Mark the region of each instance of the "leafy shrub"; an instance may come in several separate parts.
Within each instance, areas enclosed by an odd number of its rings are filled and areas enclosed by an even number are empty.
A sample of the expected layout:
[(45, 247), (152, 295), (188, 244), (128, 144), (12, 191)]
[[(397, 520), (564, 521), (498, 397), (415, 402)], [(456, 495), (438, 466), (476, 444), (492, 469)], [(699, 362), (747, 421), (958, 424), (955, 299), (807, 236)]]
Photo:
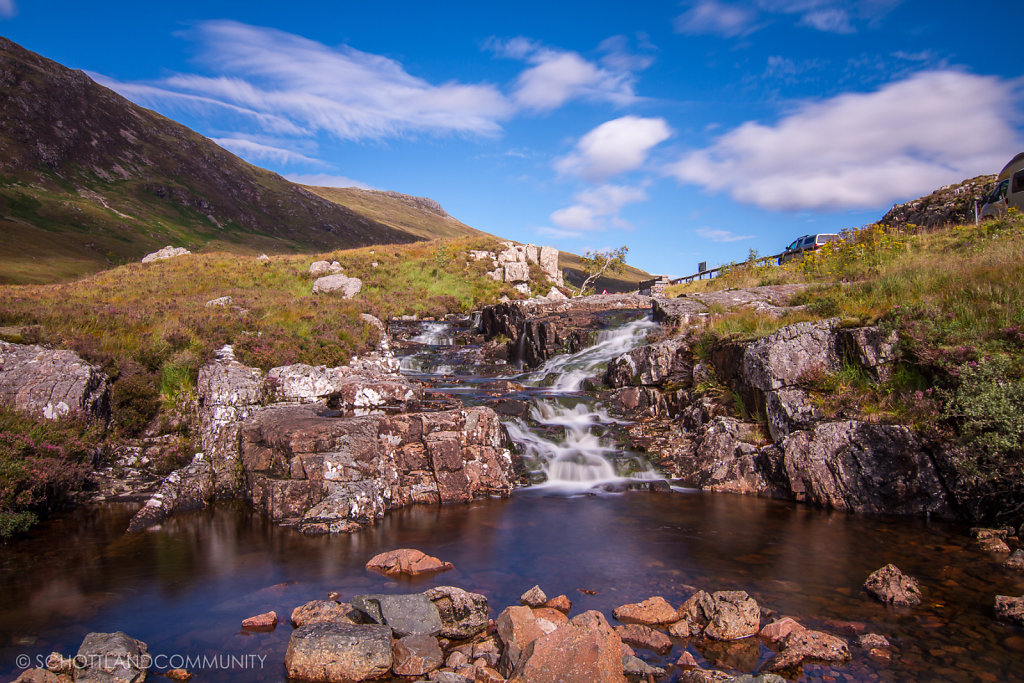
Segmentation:
[(944, 406), (948, 418), (958, 423), (962, 439), (975, 456), (973, 464), (978, 467), (1018, 467), (1024, 454), (1024, 383), (1005, 356), (985, 357), (960, 366), (957, 386), (952, 390)]

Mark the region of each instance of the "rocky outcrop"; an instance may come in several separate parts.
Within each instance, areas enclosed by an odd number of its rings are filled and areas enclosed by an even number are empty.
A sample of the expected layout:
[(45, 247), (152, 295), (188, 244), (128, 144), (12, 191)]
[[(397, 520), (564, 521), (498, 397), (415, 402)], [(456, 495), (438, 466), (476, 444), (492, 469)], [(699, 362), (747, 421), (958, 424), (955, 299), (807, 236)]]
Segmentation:
[(888, 513), (910, 515), (950, 515), (951, 507), (944, 485), (929, 454), (909, 428), (899, 425), (881, 425), (852, 421), (821, 423), (812, 430), (793, 433), (785, 439), (783, 466), (789, 490), (795, 499), (830, 508), (865, 513)]
[(878, 223), (882, 225), (900, 227), (911, 225), (930, 228), (954, 224), (974, 223), (975, 217), (975, 205), (983, 202), (992, 189), (996, 178), (994, 175), (983, 175), (951, 185), (945, 186), (927, 196), (902, 204), (895, 205)]
[(538, 247), (531, 244), (523, 245), (510, 242), (501, 242), (502, 250), (495, 252), (476, 250), (470, 252), (470, 257), (474, 260), (490, 260), (493, 270), (488, 272), (488, 276), (495, 280), (512, 284), (521, 293), (529, 295), (531, 291), (531, 283), (542, 287), (543, 283), (532, 283), (530, 265), (536, 264), (547, 281), (559, 287), (564, 285), (563, 276), (559, 266), (559, 254), (556, 248), (544, 246)]
[(168, 259), (180, 256), (188, 255), (192, 253), (187, 249), (180, 247), (175, 247), (168, 245), (155, 252), (148, 254), (141, 259), (141, 263), (149, 263), (155, 261)]
[(107, 378), (99, 368), (85, 361), (73, 351), (48, 349), (41, 346), (16, 344), (0, 341), (0, 402), (22, 411), (48, 419), (58, 419), (72, 415), (82, 415), (95, 419), (106, 419), (109, 415), (109, 384)]
[(343, 409), (388, 406), (406, 407), (419, 401), (423, 397), (421, 388), (398, 374), (366, 373), (349, 366), (331, 368), (298, 364), (273, 368), (267, 374), (267, 386), (272, 399), (283, 402), (310, 403), (328, 401), (333, 405)]
[(795, 295), (806, 288), (806, 284), (792, 284), (790, 285), (773, 285), (741, 289), (694, 293), (687, 293), (674, 299), (655, 298), (653, 302), (652, 313), (655, 320), (669, 327), (678, 328), (701, 324), (717, 311), (750, 310), (773, 317), (779, 317), (788, 310), (792, 310), (789, 303)]
[(652, 299), (634, 294), (619, 295), (598, 295), (558, 301), (541, 300), (511, 301), (482, 308), (480, 328), (487, 338), (506, 337), (508, 357), (534, 367), (556, 354), (577, 351), (589, 344), (595, 331), (606, 325), (611, 316), (618, 312), (633, 310), (638, 315), (650, 307)]
[(493, 410), (484, 407), (428, 413), (334, 417), (315, 404), (304, 406), (269, 406), (245, 422), (241, 437), (241, 461), (245, 474), (247, 495), (253, 506), (273, 519), (294, 521), (307, 533), (349, 531), (373, 522), (388, 510), (414, 503), (467, 502), (479, 497), (510, 495), (516, 477), (503, 428)]

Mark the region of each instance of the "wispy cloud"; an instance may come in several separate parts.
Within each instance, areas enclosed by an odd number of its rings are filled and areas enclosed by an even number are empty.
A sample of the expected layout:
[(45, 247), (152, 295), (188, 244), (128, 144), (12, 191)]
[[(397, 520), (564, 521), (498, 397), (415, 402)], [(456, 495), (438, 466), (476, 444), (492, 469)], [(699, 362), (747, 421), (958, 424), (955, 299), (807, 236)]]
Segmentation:
[(213, 142), (248, 160), (266, 161), (267, 160), (283, 164), (301, 163), (306, 164), (323, 164), (323, 162), (288, 149), (269, 145), (242, 138), (212, 138)]
[(624, 172), (636, 169), (643, 165), (651, 149), (670, 137), (672, 132), (665, 120), (660, 118), (644, 118), (633, 116), (625, 116), (601, 124), (581, 137), (573, 151), (555, 162), (555, 168), (561, 173), (571, 173), (595, 182), (599, 182)]
[[(1008, 151), (1022, 146), (1014, 123), (1020, 120), (1019, 95), (1013, 82), (955, 71), (928, 71), (885, 86), (871, 93), (847, 93), (824, 101), (806, 103), (772, 126), (750, 121), (719, 137), (710, 147), (688, 153), (667, 170), (682, 182), (697, 184), (709, 190), (728, 192), (735, 200), (774, 210), (876, 208), (928, 192), (939, 186), (998, 169), (1006, 160)], [(970, 135), (968, 131), (984, 131), (984, 135)]]
[(696, 234), (701, 237), (710, 241), (724, 243), (753, 239), (755, 235), (738, 235), (730, 231), (719, 229), (715, 229), (707, 227), (702, 227), (695, 230)]
[(362, 189), (377, 189), (372, 186), (357, 180), (342, 175), (320, 174), (289, 174), (284, 177), (293, 182), (309, 186), (326, 187), (336, 187), (340, 188), (355, 187)]
[(648, 195), (642, 187), (605, 184), (574, 194), (575, 204), (555, 211), (550, 216), (551, 221), (563, 231), (562, 236), (579, 236), (585, 232), (602, 231), (613, 228), (622, 229), (632, 229), (631, 225), (617, 215), (628, 204), (646, 200)]
[(623, 105), (633, 103), (638, 99), (634, 91), (635, 71), (645, 69), (651, 62), (650, 58), (629, 53), (626, 40), (616, 37), (602, 43), (603, 57), (597, 62), (586, 59), (580, 53), (551, 48), (523, 37), (518, 37), (506, 40), (492, 39), (485, 46), (498, 56), (525, 61), (530, 66), (517, 76), (510, 96), (518, 109), (544, 111), (557, 108), (574, 99), (585, 99)]
[(729, 38), (748, 36), (770, 24), (772, 16), (796, 16), (798, 25), (829, 33), (843, 34), (856, 33), (859, 24), (873, 24), (880, 20), (902, 0), (769, 0), (738, 0), (731, 2), (723, 2), (719, 0), (694, 0), (686, 11), (675, 18), (674, 27), (678, 33), (693, 35), (709, 34)]
[(758, 29), (759, 15), (755, 8), (741, 4), (729, 4), (713, 0), (697, 0), (682, 14), (676, 17), (674, 24), (675, 32), (691, 35), (711, 34), (729, 38), (747, 35)]
[(17, 13), (17, 8), (14, 0), (0, 0), (0, 18), (13, 18)]

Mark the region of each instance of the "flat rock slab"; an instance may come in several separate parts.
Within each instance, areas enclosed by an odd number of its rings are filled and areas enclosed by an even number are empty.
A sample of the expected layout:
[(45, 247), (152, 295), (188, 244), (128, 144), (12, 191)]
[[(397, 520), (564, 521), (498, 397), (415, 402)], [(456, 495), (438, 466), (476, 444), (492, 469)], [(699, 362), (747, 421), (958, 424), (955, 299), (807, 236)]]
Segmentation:
[(288, 677), (316, 683), (334, 683), (338, 681), (362, 681), (384, 676), (392, 667), (392, 633), (389, 627), (377, 624), (359, 625), (332, 623), (321, 623), (308, 625), (294, 630), (290, 638), (285, 658), (285, 666)]
[(381, 594), (356, 596), (351, 601), (352, 606), (374, 622), (386, 625), (400, 638), (411, 635), (438, 635), (444, 627), (438, 609), (428, 597), (420, 592), (415, 594), (389, 595)]

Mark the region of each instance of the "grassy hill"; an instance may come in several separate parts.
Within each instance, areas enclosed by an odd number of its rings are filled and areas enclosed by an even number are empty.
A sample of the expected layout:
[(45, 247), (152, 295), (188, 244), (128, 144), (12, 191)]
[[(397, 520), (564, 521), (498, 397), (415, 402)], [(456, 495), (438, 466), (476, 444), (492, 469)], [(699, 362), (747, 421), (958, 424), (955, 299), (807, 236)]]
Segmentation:
[(90, 79), (0, 37), (0, 282), (24, 283), (63, 280), (134, 260), (167, 244), (242, 253), (293, 253), (479, 234), (460, 223), (390, 194), (386, 201), (403, 208), (398, 214), (381, 199), (340, 205), (268, 171), (245, 162), (199, 134), (152, 111), (138, 106)]

